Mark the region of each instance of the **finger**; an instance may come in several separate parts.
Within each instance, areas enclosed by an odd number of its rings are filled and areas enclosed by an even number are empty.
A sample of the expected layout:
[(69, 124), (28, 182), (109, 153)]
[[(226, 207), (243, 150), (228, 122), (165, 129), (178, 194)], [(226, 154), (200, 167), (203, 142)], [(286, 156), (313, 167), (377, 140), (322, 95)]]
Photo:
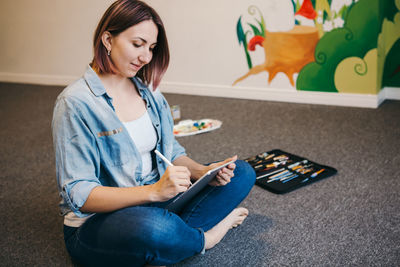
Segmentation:
[(189, 184), (191, 184), (191, 179), (190, 172), (186, 172), (185, 170), (181, 171), (175, 172), (171, 174), (170, 173), (170, 178), (178, 183), (182, 183), (183, 182)]
[(172, 172), (184, 172), (188, 174), (189, 177), (191, 174), (189, 170), (186, 166), (170, 166), (166, 169), (169, 170)]
[(218, 180), (223, 181), (228, 181), (226, 180), (230, 178), (224, 173), (222, 172), (219, 172), (216, 177)]
[(213, 179), (208, 183), (212, 186), (220, 186), (224, 184), (222, 184), (223, 182), (223, 178), (222, 180), (219, 176), (218, 178), (219, 175), (218, 175), (213, 178), (215, 179)]
[(238, 157), (236, 154), (235, 156), (228, 158), (223, 162), (227, 162), (226, 163), (231, 161), (235, 162), (238, 158)]
[(184, 186), (179, 186), (178, 189), (178, 193), (180, 193), (184, 192), (188, 190), (188, 187)]
[(226, 167), (231, 170), (233, 171), (236, 167), (236, 164), (234, 163), (232, 163), (226, 166)]
[(226, 159), (221, 163), (224, 164), (225, 164), (231, 161), (236, 161), (238, 157), (237, 156), (237, 155), (234, 156)]
[(174, 168), (169, 170), (168, 173), (170, 177), (185, 178), (186, 180), (186, 178), (190, 180), (191, 174), (189, 170), (185, 167), (183, 168)]
[(181, 192), (181, 187), (187, 188), (191, 186), (191, 182), (190, 179), (185, 179), (174, 177), (170, 177), (170, 181), (171, 185), (172, 186), (176, 188)]
[(213, 186), (224, 186), (229, 183), (223, 179), (220, 179), (216, 177), (216, 178), (212, 180), (213, 181), (209, 183)]
[(221, 171), (221, 174), (225, 174), (229, 176), (229, 177), (233, 177), (234, 175), (234, 174), (233, 170), (227, 168), (223, 168)]
[(191, 186), (191, 182), (185, 181), (180, 181), (179, 183), (178, 181), (178, 186), (181, 187), (185, 187), (183, 188), (187, 189)]
[(218, 174), (226, 180), (229, 179), (229, 180), (234, 176), (234, 172), (232, 170), (226, 169), (225, 168)]
[(224, 186), (228, 184), (230, 181), (224, 179), (220, 179), (219, 178), (218, 183), (220, 186)]
[(214, 186), (219, 186), (218, 182), (215, 180), (211, 180), (213, 181), (209, 182), (209, 185)]
[(187, 188), (191, 186), (192, 184), (190, 178), (184, 178), (174, 177), (172, 180), (174, 181), (172, 182), (178, 186), (183, 186)]
[(217, 175), (217, 177), (216, 177), (218, 182), (224, 185), (225, 185), (230, 182), (230, 178), (229, 176), (225, 174), (220, 174), (222, 175)]
[(235, 157), (228, 158), (223, 161), (211, 164), (210, 167), (213, 168), (223, 165), (233, 160), (236, 160), (237, 158), (237, 156), (233, 156)]

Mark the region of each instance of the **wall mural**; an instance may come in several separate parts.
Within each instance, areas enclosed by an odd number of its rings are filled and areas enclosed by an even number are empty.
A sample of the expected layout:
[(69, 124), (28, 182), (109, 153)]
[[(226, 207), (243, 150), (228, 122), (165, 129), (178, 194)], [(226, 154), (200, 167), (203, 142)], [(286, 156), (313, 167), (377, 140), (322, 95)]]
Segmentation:
[[(284, 73), (289, 80), (290, 84), (298, 90), (331, 92), (377, 94), (383, 86), (400, 87), (400, 0), (379, 1), (375, 0), (286, 0), (292, 3), (294, 11), (292, 19), (295, 25), (289, 31), (269, 31), (262, 10), (255, 6), (250, 6), (247, 11), (252, 17), (253, 21), (243, 21), (240, 15), (237, 24), (237, 35), (239, 43), (243, 47), (249, 71), (234, 81), (234, 85), (253, 75), (264, 72), (268, 72), (268, 84), (272, 81), (279, 72)], [(258, 45), (262, 47), (265, 55), (263, 64), (253, 66), (252, 55)], [(298, 73), (297, 80), (294, 80), (294, 73)]]

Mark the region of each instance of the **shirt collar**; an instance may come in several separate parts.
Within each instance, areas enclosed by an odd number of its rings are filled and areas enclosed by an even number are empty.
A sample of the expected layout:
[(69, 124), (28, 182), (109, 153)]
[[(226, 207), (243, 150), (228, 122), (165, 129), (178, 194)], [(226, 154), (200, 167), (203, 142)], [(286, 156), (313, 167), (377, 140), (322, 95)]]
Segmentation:
[[(96, 72), (92, 69), (90, 65), (88, 65), (86, 71), (84, 75), (84, 79), (85, 79), (90, 89), (95, 96), (100, 96), (106, 93), (106, 90)], [(138, 89), (140, 94), (143, 96), (143, 91), (147, 89), (147, 86), (142, 82), (140, 78), (136, 77), (132, 77), (131, 79), (135, 85)]]
[(140, 78), (136, 77), (132, 77), (131, 79), (135, 85), (139, 92), (142, 97), (144, 92), (148, 87), (142, 82)]
[(89, 64), (84, 75), (84, 79), (85, 79), (90, 89), (95, 96), (100, 96), (106, 93), (106, 90), (103, 85), (100, 79), (96, 73), (91, 67)]

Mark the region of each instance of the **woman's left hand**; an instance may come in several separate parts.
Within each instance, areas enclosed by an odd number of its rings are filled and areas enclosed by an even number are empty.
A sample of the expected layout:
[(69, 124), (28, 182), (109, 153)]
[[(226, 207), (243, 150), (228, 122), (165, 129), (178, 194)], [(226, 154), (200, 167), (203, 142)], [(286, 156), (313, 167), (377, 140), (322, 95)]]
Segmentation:
[[(230, 163), (230, 164), (226, 166), (219, 171), (216, 176), (209, 184), (209, 185), (214, 186), (223, 186), (227, 184), (231, 181), (231, 178), (234, 177), (234, 169), (236, 168), (236, 164), (234, 163)], [(236, 161), (238, 156), (234, 155), (236, 156), (227, 159), (221, 162), (211, 164), (208, 166), (208, 170), (210, 170), (226, 163), (230, 161)]]

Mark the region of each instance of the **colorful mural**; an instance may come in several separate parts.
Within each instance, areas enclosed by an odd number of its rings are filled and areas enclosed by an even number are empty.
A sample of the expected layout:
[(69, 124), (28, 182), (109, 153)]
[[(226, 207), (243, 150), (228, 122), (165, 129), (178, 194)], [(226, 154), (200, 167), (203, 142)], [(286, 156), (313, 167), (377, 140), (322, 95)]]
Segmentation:
[[(249, 71), (234, 81), (234, 85), (244, 80), (250, 76), (264, 71), (268, 73), (268, 84), (272, 81), (278, 72), (284, 73), (289, 80), (290, 84), (298, 90), (351, 93), (377, 94), (382, 86), (400, 86), (400, 62), (399, 58), (400, 34), (400, 0), (379, 1), (375, 0), (288, 0), (293, 4), (294, 14), (291, 19), (295, 22), (293, 28), (287, 31), (270, 31), (261, 10), (254, 6), (249, 7), (248, 13), (253, 16), (253, 21), (242, 21), (242, 16), (239, 17), (236, 30), (239, 44), (243, 46)], [(263, 64), (252, 66), (252, 53), (258, 45), (263, 48), (265, 57)], [(294, 73), (298, 73), (297, 80), (294, 79)]]

